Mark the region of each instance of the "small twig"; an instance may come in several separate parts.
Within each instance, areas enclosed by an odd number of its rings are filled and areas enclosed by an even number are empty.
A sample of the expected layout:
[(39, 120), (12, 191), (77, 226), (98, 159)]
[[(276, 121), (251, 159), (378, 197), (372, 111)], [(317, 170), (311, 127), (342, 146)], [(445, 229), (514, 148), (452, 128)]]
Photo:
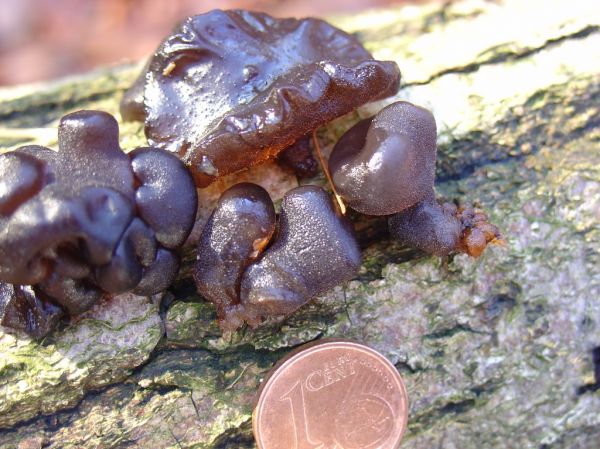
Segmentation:
[(172, 429), (170, 428), (169, 427), (169, 431), (171, 435), (176, 442), (178, 447), (182, 449), (184, 449), (183, 448), (180, 441), (175, 435)]
[(224, 388), (224, 390), (228, 390), (232, 388), (242, 377), (248, 368), (249, 368), (250, 364), (245, 365), (242, 370), (238, 376), (234, 379), (232, 383)]
[(344, 303), (345, 307), (345, 311), (348, 319), (351, 325), (355, 325), (354, 324), (350, 315), (349, 310), (347, 299), (347, 297), (345, 285), (342, 287)]
[(323, 157), (320, 146), (317, 139), (316, 130), (312, 131), (312, 137), (319, 162), (328, 182), (329, 183), (342, 215), (345, 215), (346, 211), (346, 207), (336, 189), (326, 164)]

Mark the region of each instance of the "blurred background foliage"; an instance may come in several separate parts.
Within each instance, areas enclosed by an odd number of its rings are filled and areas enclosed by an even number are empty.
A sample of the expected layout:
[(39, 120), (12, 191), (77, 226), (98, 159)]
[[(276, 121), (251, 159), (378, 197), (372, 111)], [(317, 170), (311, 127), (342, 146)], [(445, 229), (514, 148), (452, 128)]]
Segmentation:
[(82, 72), (98, 66), (138, 60), (150, 54), (166, 34), (184, 17), (214, 9), (242, 8), (263, 11), (278, 17), (323, 16), (329, 14), (343, 13), (422, 0), (230, 0), (217, 1), (196, 0), (0, 0), (0, 86), (46, 80), (70, 74)]

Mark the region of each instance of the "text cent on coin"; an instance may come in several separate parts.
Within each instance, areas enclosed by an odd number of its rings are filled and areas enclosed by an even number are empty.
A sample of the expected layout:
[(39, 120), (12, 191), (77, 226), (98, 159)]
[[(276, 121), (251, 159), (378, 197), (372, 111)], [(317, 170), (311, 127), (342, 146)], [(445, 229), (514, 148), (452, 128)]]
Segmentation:
[(408, 400), (404, 383), (393, 365), (382, 355), (366, 346), (348, 341), (327, 341), (303, 346), (279, 362), (262, 385), (253, 416), (253, 428), (258, 448), (264, 449), (396, 449), (407, 426)]

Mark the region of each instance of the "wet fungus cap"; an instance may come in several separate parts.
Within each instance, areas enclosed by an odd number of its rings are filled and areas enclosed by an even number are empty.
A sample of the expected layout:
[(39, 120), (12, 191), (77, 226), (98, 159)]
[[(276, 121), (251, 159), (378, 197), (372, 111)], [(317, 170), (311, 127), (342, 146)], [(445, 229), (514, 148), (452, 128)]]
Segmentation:
[[(265, 14), (239, 10), (215, 11), (188, 18), (162, 43), (150, 61), (145, 77), (144, 101), (145, 111), (145, 131), (150, 143), (175, 153), (189, 166), (199, 187), (207, 185), (217, 177), (245, 169), (271, 158), (306, 134), (365, 103), (395, 94), (399, 88), (400, 72), (395, 62), (375, 61), (354, 37), (318, 19), (275, 19)], [(122, 105), (123, 116), (135, 117), (139, 108), (139, 81)]]
[(362, 120), (345, 133), (336, 144), (329, 158), (329, 169), (337, 191), (348, 205), (359, 212), (370, 215), (388, 215), (399, 212), (412, 206), (430, 195), (433, 190), (436, 155), (436, 126), (434, 116), (427, 110), (407, 102), (396, 102), (384, 108), (372, 118)]
[[(221, 327), (228, 331), (235, 330), (245, 322), (253, 326), (259, 324), (264, 317), (287, 315), (293, 312), (314, 297), (355, 276), (360, 266), (360, 251), (350, 223), (337, 213), (328, 194), (317, 186), (304, 186), (290, 190), (282, 200), (278, 231), (274, 235), (275, 217), (268, 194), (260, 187), (250, 184), (238, 184), (224, 193), (207, 224), (199, 241), (195, 278), (200, 293), (216, 306)], [(236, 222), (233, 217), (241, 217), (241, 222)]]
[(199, 240), (196, 266), (194, 276), (199, 293), (215, 305), (220, 318), (225, 317), (229, 309), (239, 302), (239, 286), (243, 272), (251, 262), (259, 256), (270, 241), (275, 230), (276, 222), (275, 210), (269, 194), (259, 185), (248, 183), (241, 183), (233, 186), (223, 193), (205, 226)]
[(23, 331), (35, 338), (42, 338), (52, 330), (57, 324), (63, 315), (63, 312), (61, 308), (44, 299), (39, 297), (33, 290), (31, 286), (24, 286), (8, 284), (0, 282), (0, 326), (5, 326)]
[[(193, 180), (180, 160), (168, 152), (154, 148), (139, 148), (128, 155), (121, 150), (118, 140), (118, 124), (110, 114), (96, 111), (79, 111), (62, 117), (59, 127), (59, 152), (37, 146), (26, 146), (0, 156), (0, 282), (4, 284), (0, 299), (5, 305), (15, 301), (22, 302), (16, 309), (23, 310), (25, 298), (30, 309), (50, 302), (65, 309), (72, 316), (91, 308), (104, 294), (117, 294), (127, 291), (147, 295), (162, 291), (172, 282), (179, 266), (179, 256), (173, 251), (183, 244), (193, 225), (197, 204), (197, 195)], [(19, 286), (31, 286), (27, 293)], [(39, 295), (38, 302), (31, 299), (31, 295)], [(14, 325), (24, 330), (21, 322)]]
[(433, 115), (427, 110), (407, 102), (396, 102), (387, 106), (373, 117), (360, 121), (343, 135), (332, 150), (329, 160), (329, 169), (337, 192), (348, 205), (359, 212), (371, 215), (390, 216), (388, 223), (391, 235), (408, 246), (439, 256), (445, 256), (454, 252), (463, 252), (478, 258), (490, 242), (501, 243), (502, 239), (498, 228), (490, 223), (483, 211), (468, 205), (458, 207), (453, 204), (441, 204), (436, 200), (434, 188), (436, 156), (436, 124)]
[(301, 186), (290, 191), (284, 196), (281, 206), (279, 229), (276, 239), (260, 260), (250, 266), (245, 272), (241, 283), (240, 300), (247, 307), (252, 307), (258, 314), (279, 315), (292, 313), (310, 299), (356, 276), (361, 262), (360, 250), (351, 223), (338, 213), (329, 194), (319, 187), (313, 186)]

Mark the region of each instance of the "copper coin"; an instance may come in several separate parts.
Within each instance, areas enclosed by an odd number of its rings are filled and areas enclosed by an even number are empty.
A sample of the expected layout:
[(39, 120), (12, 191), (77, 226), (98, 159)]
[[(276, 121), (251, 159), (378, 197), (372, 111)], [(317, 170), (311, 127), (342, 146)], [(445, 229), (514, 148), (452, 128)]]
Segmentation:
[(369, 347), (353, 342), (332, 340), (306, 345), (293, 352), (277, 364), (263, 383), (253, 415), (253, 428), (256, 441), (259, 449), (396, 449), (407, 426), (408, 398), (403, 381), (396, 369), (385, 357)]

